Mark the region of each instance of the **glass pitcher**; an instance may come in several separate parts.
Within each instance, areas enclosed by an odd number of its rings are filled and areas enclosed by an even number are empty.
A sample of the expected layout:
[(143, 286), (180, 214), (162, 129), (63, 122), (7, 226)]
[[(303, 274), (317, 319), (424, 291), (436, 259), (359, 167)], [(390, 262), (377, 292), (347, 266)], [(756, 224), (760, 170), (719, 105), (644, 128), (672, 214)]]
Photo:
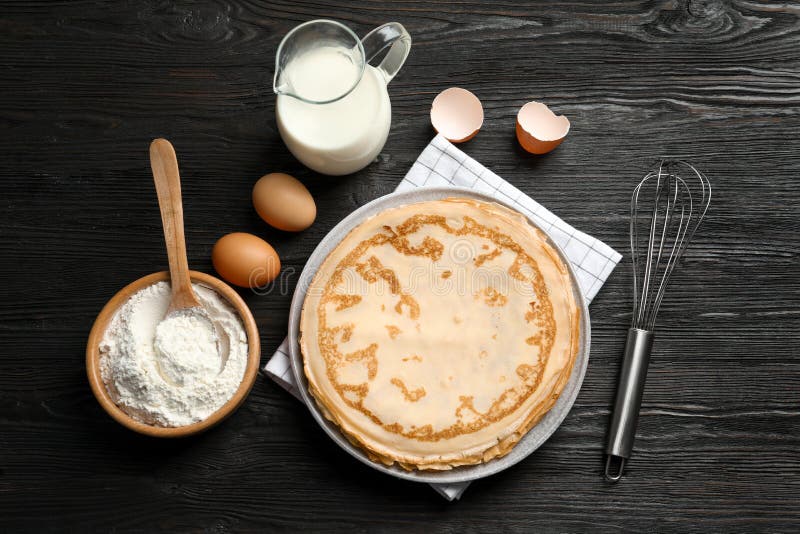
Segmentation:
[[(297, 26), (284, 37), (277, 51), (274, 91), (277, 95), (276, 116), (280, 135), (291, 153), (307, 167), (326, 175), (344, 175), (358, 171), (375, 159), (385, 144), (391, 123), (391, 108), (387, 86), (402, 66), (410, 50), (411, 38), (401, 24), (392, 22), (374, 29), (361, 40), (346, 26), (331, 20), (315, 20)], [(370, 63), (385, 52), (383, 59), (375, 67)]]

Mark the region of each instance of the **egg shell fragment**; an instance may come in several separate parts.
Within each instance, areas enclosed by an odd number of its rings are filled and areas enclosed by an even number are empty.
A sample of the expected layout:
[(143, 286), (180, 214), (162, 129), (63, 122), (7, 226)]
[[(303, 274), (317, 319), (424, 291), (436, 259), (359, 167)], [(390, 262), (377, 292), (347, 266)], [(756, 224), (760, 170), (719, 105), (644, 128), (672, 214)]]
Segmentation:
[(463, 88), (451, 87), (438, 94), (433, 101), (430, 114), (433, 127), (440, 134), (453, 143), (461, 143), (472, 139), (478, 132), (483, 124), (484, 114), (481, 102), (473, 93)]
[(316, 206), (313, 198), (305, 186), (298, 180), (290, 175), (283, 173), (270, 173), (260, 178), (253, 187), (252, 200), (254, 207), (261, 218), (270, 225), (281, 230), (295, 232), (305, 230), (314, 222), (316, 215)]
[(543, 103), (532, 101), (522, 106), (517, 115), (516, 130), (517, 138), (521, 146), (527, 151), (534, 154), (544, 154), (550, 152), (563, 142), (570, 129), (570, 121), (564, 116), (555, 114)]
[(212, 262), (215, 269), (222, 278), (230, 283), (238, 286), (251, 288), (264, 286), (276, 278), (280, 271), (281, 266), (279, 257), (273, 247), (262, 239), (252, 234), (237, 232), (225, 235), (216, 242), (212, 250)]

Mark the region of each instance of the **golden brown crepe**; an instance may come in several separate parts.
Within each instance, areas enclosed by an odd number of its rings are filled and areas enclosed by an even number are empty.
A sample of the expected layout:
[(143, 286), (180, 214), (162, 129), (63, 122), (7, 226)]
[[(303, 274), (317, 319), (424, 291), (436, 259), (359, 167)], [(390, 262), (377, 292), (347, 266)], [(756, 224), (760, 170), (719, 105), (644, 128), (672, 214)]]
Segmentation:
[(541, 231), (531, 226), (523, 216), (497, 204), (458, 198), (410, 204), (382, 212), (353, 229), (323, 263), (308, 290), (302, 313), (300, 344), (311, 394), (326, 417), (337, 424), (350, 441), (362, 448), (372, 460), (409, 469), (444, 469), (483, 462), (506, 454), (553, 405), (569, 378), (578, 349), (580, 308), (576, 302), (568, 269)]

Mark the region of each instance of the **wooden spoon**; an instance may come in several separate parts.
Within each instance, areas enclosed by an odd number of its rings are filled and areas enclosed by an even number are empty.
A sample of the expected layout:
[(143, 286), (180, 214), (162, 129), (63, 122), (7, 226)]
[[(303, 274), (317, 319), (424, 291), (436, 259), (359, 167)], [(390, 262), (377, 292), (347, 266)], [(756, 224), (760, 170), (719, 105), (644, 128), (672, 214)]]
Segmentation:
[(164, 139), (155, 139), (150, 146), (150, 161), (159, 203), (168, 258), (172, 292), (167, 314), (179, 310), (190, 308), (203, 307), (193, 290), (189, 273), (185, 242), (180, 179), (176, 154), (170, 142)]
[(203, 317), (210, 322), (216, 335), (217, 348), (221, 359), (220, 371), (227, 361), (227, 351), (221, 350), (225, 348), (224, 332), (210, 317), (207, 311), (194, 292), (192, 287), (186, 251), (184, 229), (180, 179), (176, 154), (170, 142), (164, 139), (155, 139), (150, 146), (150, 161), (159, 203), (167, 251), (171, 284), (171, 300), (164, 319), (174, 314), (190, 312)]

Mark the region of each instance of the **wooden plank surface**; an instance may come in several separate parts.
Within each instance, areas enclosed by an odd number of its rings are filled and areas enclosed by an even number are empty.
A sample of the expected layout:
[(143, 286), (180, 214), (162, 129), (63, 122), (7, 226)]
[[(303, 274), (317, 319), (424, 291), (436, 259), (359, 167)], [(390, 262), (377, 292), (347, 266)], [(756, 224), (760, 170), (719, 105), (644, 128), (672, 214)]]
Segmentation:
[[(644, 2), (395, 1), (391, 2), (122, 1), (18, 2), (0, 2), (0, 280), (0, 530), (127, 529), (285, 530), (552, 531), (798, 531), (800, 525), (800, 276), (798, 269), (800, 200), (800, 7), (794, 2), (730, 2), (719, 0)], [(252, 231), (274, 244), (286, 267), (279, 289), (265, 296), (242, 292), (258, 321), (266, 356), (284, 337), (290, 297), (300, 270), (315, 245), (337, 221), (362, 204), (393, 189), (433, 134), (427, 117), (431, 99), (452, 84), (469, 88), (484, 102), (485, 128), (462, 149), (568, 221), (626, 254), (591, 308), (593, 336), (590, 366), (578, 401), (561, 428), (536, 454), (509, 471), (474, 484), (459, 503), (447, 504), (427, 487), (393, 480), (355, 462), (329, 440), (300, 405), (262, 375), (237, 415), (206, 435), (182, 441), (155, 441), (126, 432), (103, 413), (89, 391), (84, 372), (84, 344), (95, 315), (116, 290), (137, 277), (167, 267), (159, 216), (147, 159), (148, 141), (160, 135), (172, 140), (180, 158), (190, 266), (211, 273), (210, 249), (217, 238), (230, 231)], [(394, 119), (389, 141), (375, 164), (348, 178), (328, 178), (304, 169), (285, 149), (276, 131), (271, 80), (276, 44), (293, 25), (321, 16), (340, 20), (362, 35), (384, 21), (401, 21), (415, 40), (407, 64), (390, 86)], [(603, 446), (631, 304), (627, 219), (630, 191), (651, 160), (662, 155), (687, 157), (702, 167), (715, 183), (713, 206), (662, 308), (635, 451), (626, 478), (614, 487), (601, 480)], [(286, 171), (304, 180), (317, 200), (320, 215), (312, 228), (294, 236), (267, 227), (250, 207), (250, 189), (259, 175)], [(514, 116), (520, 105), (532, 99), (544, 101), (574, 124), (566, 142), (548, 157), (522, 153), (513, 136)]]

